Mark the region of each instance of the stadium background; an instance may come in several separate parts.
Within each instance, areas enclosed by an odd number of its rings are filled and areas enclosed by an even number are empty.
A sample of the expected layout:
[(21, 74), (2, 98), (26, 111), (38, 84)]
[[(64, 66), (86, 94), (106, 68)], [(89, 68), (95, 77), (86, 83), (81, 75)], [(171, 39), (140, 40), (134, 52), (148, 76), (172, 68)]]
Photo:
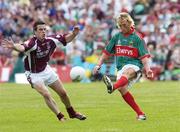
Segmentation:
[[(86, 70), (87, 78), (82, 82), (100, 81), (102, 74), (107, 74), (114, 78), (115, 78), (115, 65), (114, 59), (111, 59), (104, 64), (101, 69), (101, 74), (94, 76), (90, 74), (97, 61), (98, 57), (103, 49), (110, 39), (112, 35), (118, 31), (113, 18), (120, 12), (129, 12), (135, 21), (137, 30), (144, 36), (148, 48), (152, 55), (152, 67), (155, 73), (155, 76), (153, 80), (180, 80), (180, 4), (178, 0), (85, 0), (81, 1), (77, 0), (0, 0), (0, 39), (11, 37), (16, 42), (22, 43), (33, 35), (32, 26), (35, 20), (42, 19), (49, 25), (48, 31), (48, 35), (56, 33), (66, 33), (71, 30), (74, 25), (80, 25), (81, 31), (77, 38), (70, 44), (66, 47), (60, 47), (54, 54), (51, 59), (50, 63), (58, 73), (63, 82), (70, 82), (69, 74), (67, 74), (72, 66), (83, 66)], [(19, 75), (22, 83), (22, 74), (16, 74), (24, 72), (22, 58), (23, 60), (23, 55), (13, 51), (0, 47), (0, 82), (15, 82), (15, 75)]]
[[(153, 68), (156, 73), (154, 80), (163, 80), (161, 81), (145, 81), (141, 83), (136, 83), (130, 91), (131, 91), (147, 115), (147, 120), (142, 122), (137, 121), (133, 112), (121, 98), (117, 91), (111, 95), (107, 94), (105, 85), (100, 81), (93, 81), (97, 78), (93, 77), (83, 81), (88, 82), (92, 81), (91, 83), (63, 83), (72, 100), (73, 105), (80, 111), (86, 114), (88, 118), (86, 121), (73, 120), (69, 119), (64, 107), (60, 101), (58, 96), (50, 89), (53, 96), (62, 111), (68, 119), (66, 123), (60, 123), (49, 110), (37, 92), (30, 87), (30, 85), (23, 84), (9, 83), (14, 82), (14, 78), (15, 73), (23, 73), (24, 70), (22, 62), (23, 54), (19, 54), (0, 47), (0, 132), (68, 132), (179, 132), (180, 112), (179, 81), (170, 81), (173, 80), (179, 80), (180, 48), (179, 50), (180, 38), (179, 34), (180, 32), (180, 4), (178, 0), (56, 0), (52, 1), (38, 0), (0, 0), (0, 39), (12, 36), (13, 40), (22, 42), (32, 35), (32, 26), (35, 20), (42, 19), (46, 21), (52, 28), (49, 32), (49, 34), (60, 32), (61, 33), (71, 30), (73, 25), (79, 24), (81, 27), (81, 32), (77, 38), (66, 49), (62, 47), (54, 55), (50, 63), (58, 69), (61, 74), (75, 65), (80, 65), (85, 67), (88, 75), (96, 62), (99, 55), (106, 44), (112, 35), (117, 32), (116, 26), (114, 22), (113, 17), (121, 11), (125, 11), (130, 12), (136, 23), (137, 30), (142, 33), (149, 49), (153, 56)], [(113, 59), (102, 66), (102, 73), (112, 74), (112, 79), (114, 76), (114, 64)]]

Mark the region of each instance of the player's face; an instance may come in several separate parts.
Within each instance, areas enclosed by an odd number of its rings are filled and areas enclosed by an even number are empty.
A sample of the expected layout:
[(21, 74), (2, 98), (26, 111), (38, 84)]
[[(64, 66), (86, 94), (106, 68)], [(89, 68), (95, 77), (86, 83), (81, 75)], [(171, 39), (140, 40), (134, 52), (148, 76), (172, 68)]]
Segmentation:
[(46, 25), (39, 25), (38, 24), (37, 29), (35, 32), (36, 37), (40, 40), (44, 40), (44, 37), (45, 39), (47, 28), (46, 30)]
[(128, 21), (126, 20), (128, 19), (122, 19), (124, 18), (120, 19), (118, 23), (119, 23), (120, 28), (123, 33), (126, 34), (130, 32), (130, 25)]

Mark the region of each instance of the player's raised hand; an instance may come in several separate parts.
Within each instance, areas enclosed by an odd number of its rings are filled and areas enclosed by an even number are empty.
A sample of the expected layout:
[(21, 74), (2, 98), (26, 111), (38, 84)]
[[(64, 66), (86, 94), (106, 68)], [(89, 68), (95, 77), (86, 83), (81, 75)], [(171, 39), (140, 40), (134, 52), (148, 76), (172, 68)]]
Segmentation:
[(80, 29), (80, 27), (78, 26), (74, 26), (73, 30), (73, 34), (77, 35), (79, 33)]
[(1, 46), (5, 48), (13, 49), (14, 45), (14, 43), (12, 39), (10, 38), (8, 39), (2, 39), (1, 42)]

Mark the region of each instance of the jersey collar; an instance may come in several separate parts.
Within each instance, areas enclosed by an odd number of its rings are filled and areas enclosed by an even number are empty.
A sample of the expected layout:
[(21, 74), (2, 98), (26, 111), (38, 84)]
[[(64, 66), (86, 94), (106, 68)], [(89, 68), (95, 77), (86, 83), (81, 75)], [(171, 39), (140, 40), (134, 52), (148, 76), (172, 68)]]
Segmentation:
[(135, 27), (133, 26), (130, 27), (130, 32), (122, 35), (126, 36), (124, 37), (127, 37), (132, 34), (135, 30)]

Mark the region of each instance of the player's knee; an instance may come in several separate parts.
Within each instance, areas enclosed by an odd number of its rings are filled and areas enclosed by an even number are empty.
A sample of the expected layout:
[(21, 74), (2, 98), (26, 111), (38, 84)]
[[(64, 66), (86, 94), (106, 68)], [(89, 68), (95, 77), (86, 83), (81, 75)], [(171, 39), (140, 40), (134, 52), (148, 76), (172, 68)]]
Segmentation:
[(51, 96), (52, 95), (48, 92), (43, 92), (42, 95), (44, 98), (49, 99)]
[(127, 91), (127, 86), (125, 86), (118, 89), (118, 90), (122, 96), (126, 93), (127, 93), (128, 89)]
[(129, 79), (134, 78), (136, 75), (136, 73), (134, 69), (131, 68), (127, 69), (127, 70), (123, 72), (123, 76), (127, 77)]

